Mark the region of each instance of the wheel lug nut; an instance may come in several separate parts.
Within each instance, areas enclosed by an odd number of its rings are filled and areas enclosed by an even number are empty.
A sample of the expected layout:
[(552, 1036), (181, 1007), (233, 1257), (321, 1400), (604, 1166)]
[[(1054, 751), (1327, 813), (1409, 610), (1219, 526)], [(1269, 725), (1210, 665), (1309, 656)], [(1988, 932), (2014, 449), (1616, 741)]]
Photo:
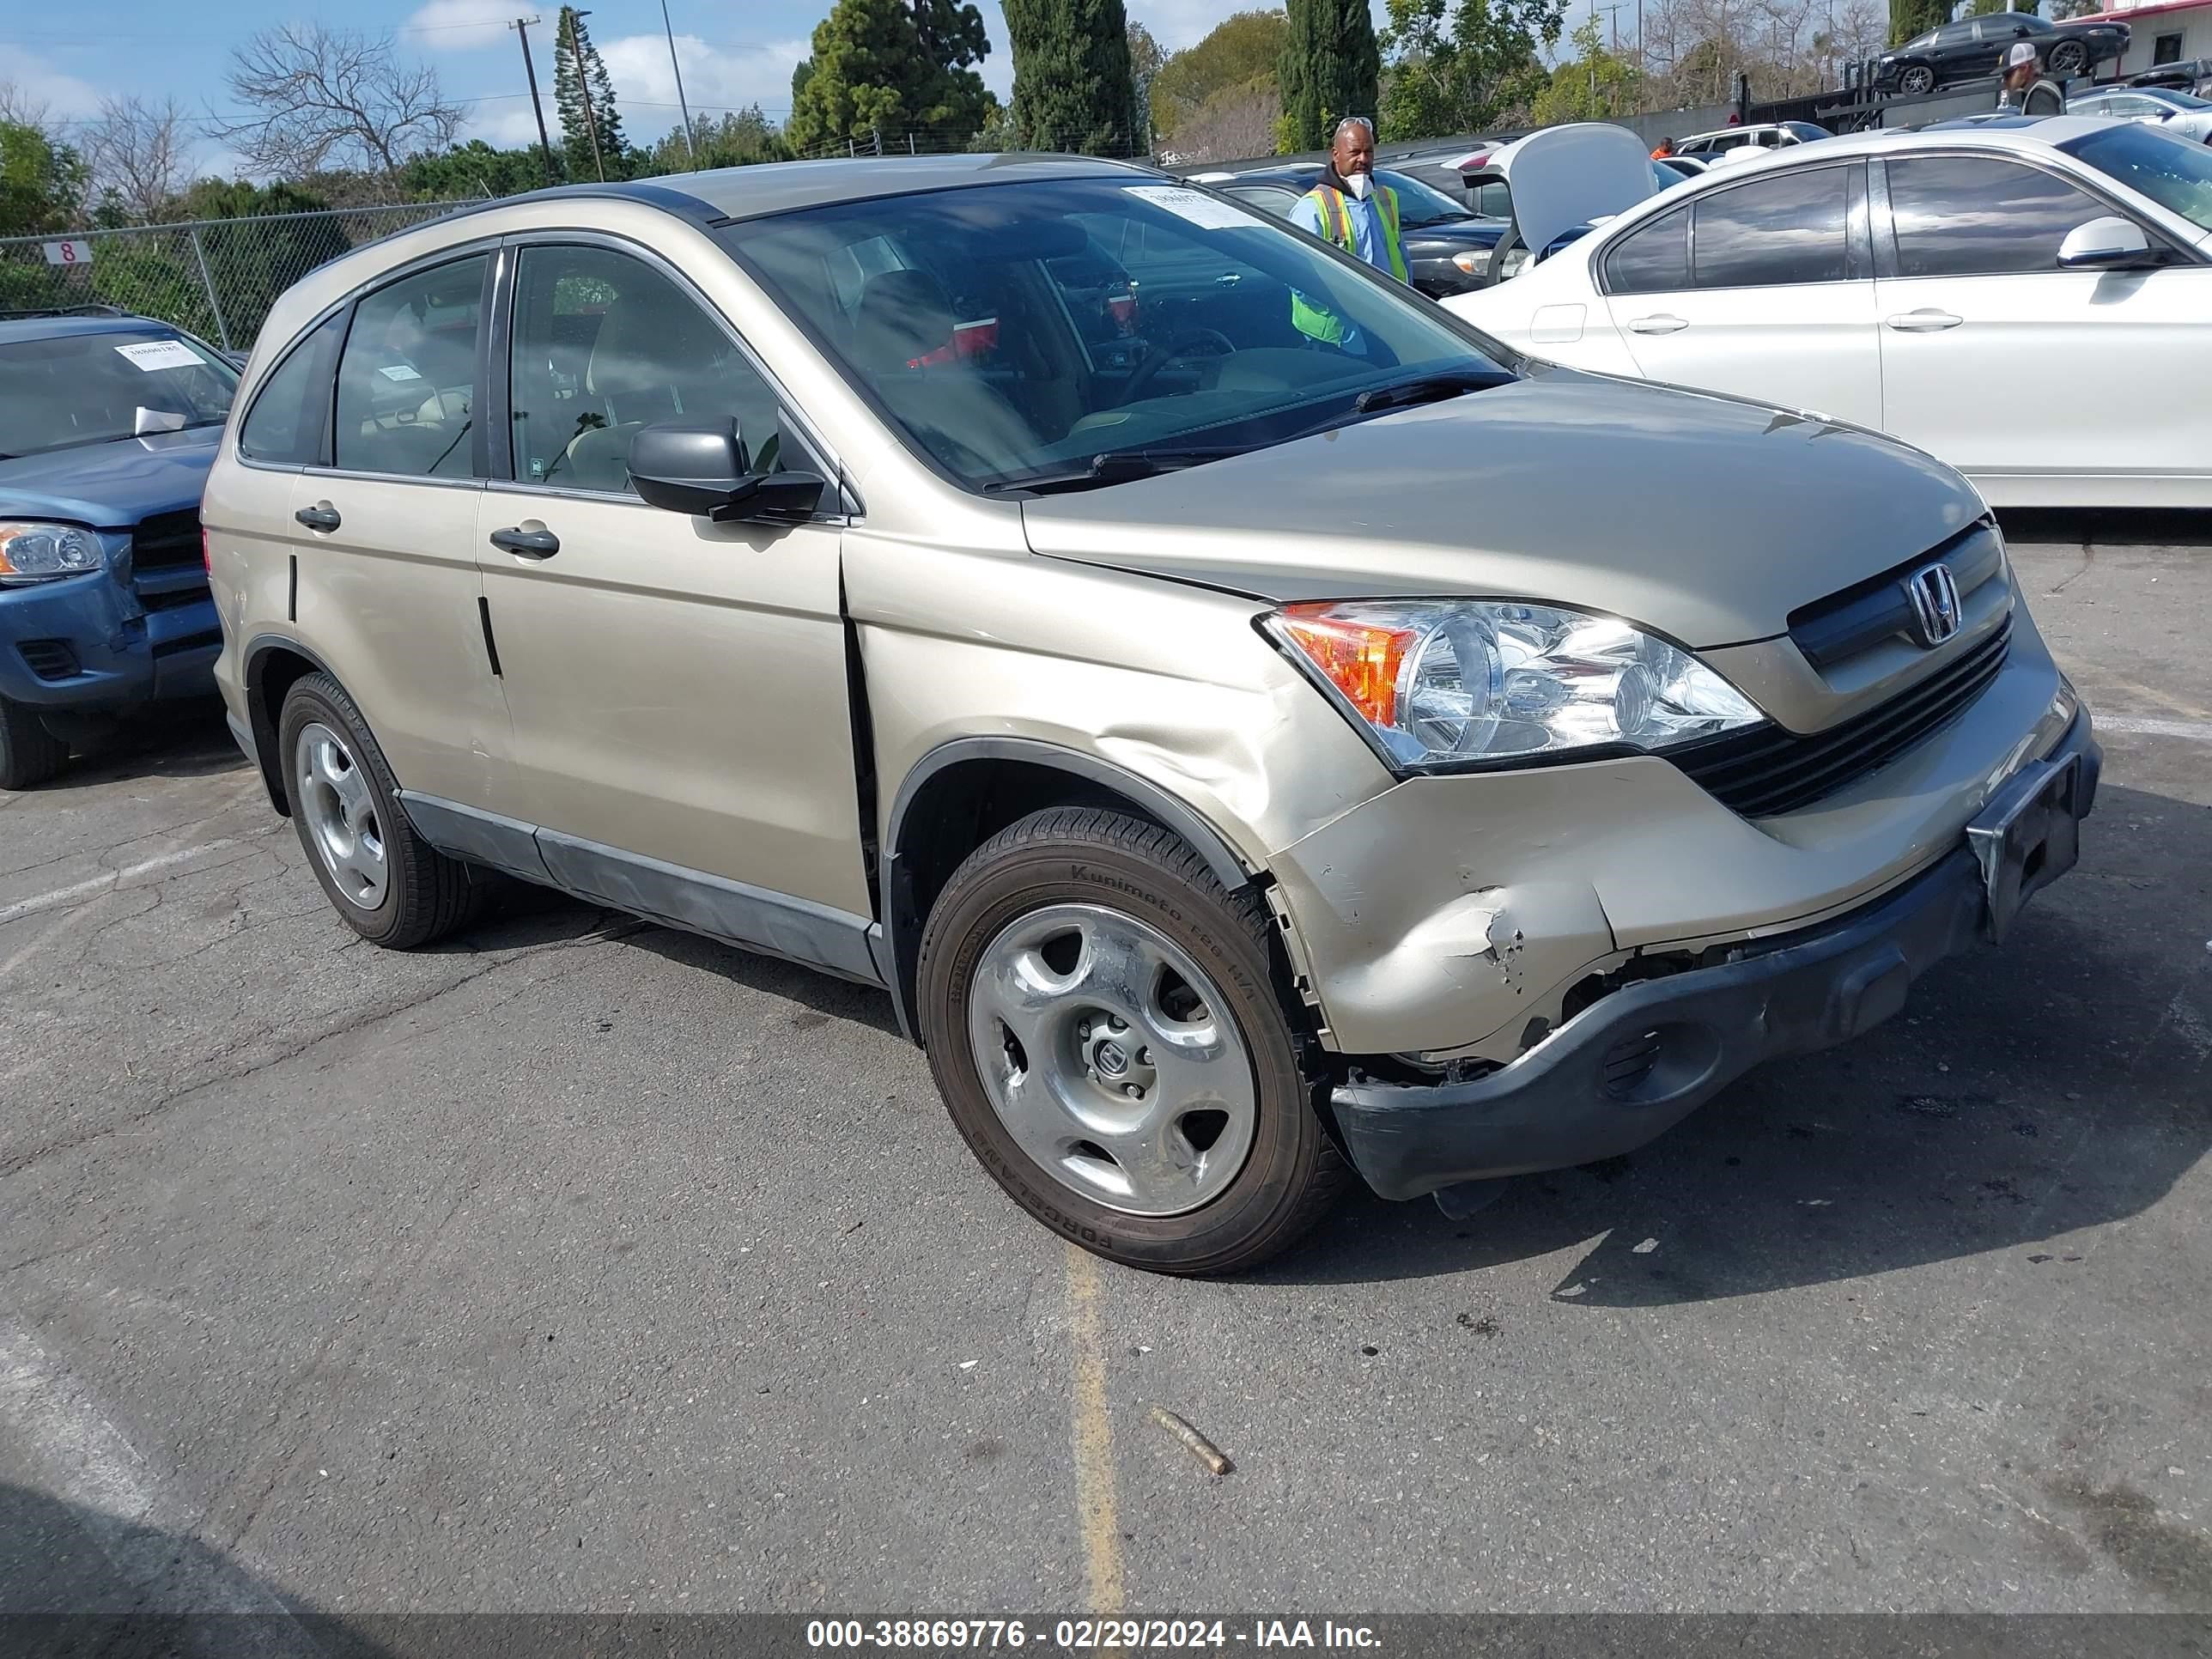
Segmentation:
[(1136, 1060), (1139, 1065), (1147, 1066), (1151, 1064), (1151, 1057), (1148, 1048), (1139, 1048), (1137, 1053)]
[(1133, 1099), (1141, 1100), (1144, 1096), (1144, 1090), (1136, 1085), (1124, 1085), (1124, 1093)]

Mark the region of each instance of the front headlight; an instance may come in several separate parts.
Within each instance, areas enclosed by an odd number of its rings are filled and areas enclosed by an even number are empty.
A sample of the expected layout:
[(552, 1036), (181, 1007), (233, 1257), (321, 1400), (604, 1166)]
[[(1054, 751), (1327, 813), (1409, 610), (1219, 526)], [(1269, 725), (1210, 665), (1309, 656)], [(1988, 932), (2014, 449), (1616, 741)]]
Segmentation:
[(1759, 711), (1713, 671), (1678, 648), (1613, 618), (1514, 601), (1333, 601), (1290, 605), (1266, 621), (1270, 634), (1319, 676), (1399, 765), (1411, 769), (1502, 761), (1599, 747), (1650, 750), (1758, 723)]
[(1490, 250), (1472, 250), (1458, 252), (1452, 256), (1452, 264), (1464, 274), (1479, 276), (1487, 273), (1491, 258)]
[(20, 584), (47, 580), (99, 570), (104, 566), (101, 542), (93, 532), (78, 526), (49, 522), (0, 520), (0, 584)]

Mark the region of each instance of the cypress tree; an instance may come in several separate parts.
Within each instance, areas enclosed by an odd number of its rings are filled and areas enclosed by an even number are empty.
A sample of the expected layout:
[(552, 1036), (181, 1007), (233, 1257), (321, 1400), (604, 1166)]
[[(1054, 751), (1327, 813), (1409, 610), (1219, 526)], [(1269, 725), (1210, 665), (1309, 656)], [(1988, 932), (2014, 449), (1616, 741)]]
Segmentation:
[(556, 32), (556, 97), (562, 133), (565, 165), (570, 178), (580, 179), (624, 176), (621, 162), (627, 152), (610, 77), (576, 8), (564, 4), (559, 12)]
[(1890, 45), (1898, 45), (1951, 20), (1951, 0), (1890, 0)]
[(1325, 147), (1332, 124), (1349, 113), (1375, 118), (1377, 105), (1380, 55), (1366, 0), (1287, 0), (1288, 36), (1279, 73), (1288, 148), (1296, 152)]
[(1132, 126), (1135, 106), (1123, 0), (1004, 0), (1003, 9), (1014, 58), (1013, 122), (1018, 142), (1028, 148), (1128, 156), (1139, 147)]
[(784, 135), (798, 154), (832, 153), (852, 143), (866, 149), (879, 142), (898, 148), (911, 135), (926, 149), (957, 149), (981, 126), (994, 102), (973, 67), (989, 50), (980, 11), (957, 0), (837, 0), (812, 35), (811, 55), (794, 69), (793, 108)]

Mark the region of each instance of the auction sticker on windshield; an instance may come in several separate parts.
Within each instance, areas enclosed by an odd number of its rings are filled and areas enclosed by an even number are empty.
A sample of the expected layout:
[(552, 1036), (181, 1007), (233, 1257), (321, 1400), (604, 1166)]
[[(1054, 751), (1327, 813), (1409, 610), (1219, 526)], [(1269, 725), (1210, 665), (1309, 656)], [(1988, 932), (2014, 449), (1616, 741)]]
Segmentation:
[(203, 359), (180, 341), (167, 340), (115, 345), (113, 349), (143, 372), (150, 373), (172, 368), (202, 367)]
[(1203, 228), (1248, 228), (1265, 222), (1241, 209), (1186, 187), (1165, 185), (1125, 185), (1127, 193), (1143, 198)]

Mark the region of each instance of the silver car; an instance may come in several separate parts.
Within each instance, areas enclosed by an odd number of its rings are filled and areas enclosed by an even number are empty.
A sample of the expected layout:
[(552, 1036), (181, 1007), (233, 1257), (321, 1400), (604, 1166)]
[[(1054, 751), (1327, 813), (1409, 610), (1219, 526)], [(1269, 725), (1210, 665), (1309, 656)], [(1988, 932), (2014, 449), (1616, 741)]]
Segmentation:
[[(2012, 926), (2026, 898), (2072, 866), (2100, 768), (2087, 715), (2040, 639), (1982, 501), (1957, 474), (1914, 449), (1820, 417), (1575, 372), (1517, 357), (1371, 269), (1224, 198), (1138, 168), (1083, 158), (962, 156), (768, 166), (520, 198), (403, 233), (319, 269), (278, 301), (256, 348), (204, 506), (230, 722), (344, 925), (388, 947), (419, 947), (468, 924), (499, 872), (882, 988), (927, 1055), (957, 1130), (1016, 1203), (1088, 1249), (1179, 1273), (1249, 1268), (1308, 1229), (1349, 1178), (1464, 1214), (1509, 1176), (1615, 1155), (1654, 1137), (1759, 1061), (1845, 1041), (1896, 1012), (1919, 974)], [(848, 1133), (864, 1141), (881, 1103), (854, 1092)]]
[(2212, 100), (2180, 90), (2154, 87), (2126, 87), (2100, 90), (2068, 100), (2067, 113), (2101, 115), (2156, 124), (2172, 134), (2201, 142), (2212, 141)]

